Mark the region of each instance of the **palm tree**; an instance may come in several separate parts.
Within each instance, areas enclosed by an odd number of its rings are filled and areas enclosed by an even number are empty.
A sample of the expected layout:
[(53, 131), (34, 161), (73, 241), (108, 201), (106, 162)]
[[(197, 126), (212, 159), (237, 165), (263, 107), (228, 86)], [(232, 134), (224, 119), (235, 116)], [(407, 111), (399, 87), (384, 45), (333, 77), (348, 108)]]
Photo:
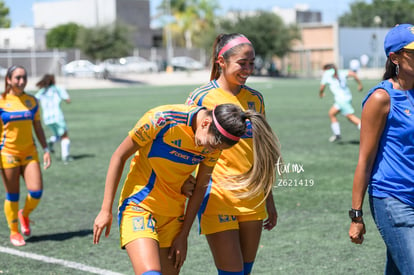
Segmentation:
[(160, 9), (167, 10), (163, 7), (167, 7), (169, 1), (170, 1), (171, 13), (175, 21), (169, 23), (169, 27), (175, 40), (175, 45), (183, 46), (188, 49), (193, 48), (195, 40), (194, 37), (203, 33), (206, 29), (214, 26), (214, 14), (218, 7), (216, 0), (164, 0), (159, 8)]

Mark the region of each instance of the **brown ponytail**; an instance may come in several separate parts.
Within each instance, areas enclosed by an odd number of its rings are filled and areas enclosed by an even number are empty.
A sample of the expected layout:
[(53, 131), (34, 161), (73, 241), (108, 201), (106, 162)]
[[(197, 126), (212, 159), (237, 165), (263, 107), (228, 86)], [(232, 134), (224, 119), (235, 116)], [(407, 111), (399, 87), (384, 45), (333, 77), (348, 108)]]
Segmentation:
[(36, 85), (39, 89), (40, 88), (48, 87), (55, 84), (55, 76), (52, 74), (45, 74), (40, 81), (37, 82)]
[[(219, 78), (221, 74), (221, 69), (218, 63), (217, 64), (218, 56), (218, 55), (223, 47), (231, 40), (238, 37), (246, 37), (242, 34), (238, 33), (233, 33), (229, 34), (219, 34), (216, 38), (213, 44), (213, 48), (211, 60), (211, 66), (212, 68), (210, 76), (210, 80), (214, 80)], [(237, 46), (234, 46), (234, 48), (230, 49), (224, 53), (223, 52), (223, 57), (226, 61), (234, 52), (234, 50), (243, 44), (241, 44)]]

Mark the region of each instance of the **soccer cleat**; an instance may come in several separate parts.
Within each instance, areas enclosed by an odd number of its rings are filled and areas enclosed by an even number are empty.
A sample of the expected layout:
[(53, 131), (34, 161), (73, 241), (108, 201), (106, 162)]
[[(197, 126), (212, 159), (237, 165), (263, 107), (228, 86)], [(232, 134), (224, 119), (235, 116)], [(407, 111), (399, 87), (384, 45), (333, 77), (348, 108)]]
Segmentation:
[(24, 246), (26, 243), (23, 237), (20, 233), (14, 233), (10, 235), (10, 242), (15, 246)]
[(339, 135), (334, 135), (329, 138), (329, 142), (337, 142), (341, 140), (341, 136)]
[(18, 217), (20, 222), (21, 228), (22, 233), (26, 236), (30, 236), (31, 232), (30, 223), (29, 217), (24, 217), (23, 214), (23, 209), (20, 209), (18, 213)]
[(63, 158), (62, 159), (63, 162), (66, 166), (69, 162), (74, 161), (74, 158), (70, 156), (68, 156)]

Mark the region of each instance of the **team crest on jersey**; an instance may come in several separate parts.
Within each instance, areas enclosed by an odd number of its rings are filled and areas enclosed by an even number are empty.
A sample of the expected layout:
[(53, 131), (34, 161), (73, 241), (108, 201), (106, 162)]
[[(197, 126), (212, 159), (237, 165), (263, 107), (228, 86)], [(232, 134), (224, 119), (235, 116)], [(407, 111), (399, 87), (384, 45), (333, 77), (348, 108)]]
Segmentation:
[(407, 116), (411, 116), (411, 113), (409, 109), (405, 109), (404, 112), (405, 112)]
[(139, 231), (141, 231), (145, 229), (144, 222), (144, 218), (142, 217), (134, 217), (132, 222), (133, 230), (134, 232)]
[(26, 100), (25, 103), (25, 105), (29, 108), (31, 108), (33, 106), (31, 101), (30, 100)]
[(162, 127), (163, 126), (166, 124), (166, 120), (162, 112), (157, 112), (155, 115), (154, 121), (156, 126)]
[(256, 111), (255, 104), (254, 102), (248, 102), (248, 109)]

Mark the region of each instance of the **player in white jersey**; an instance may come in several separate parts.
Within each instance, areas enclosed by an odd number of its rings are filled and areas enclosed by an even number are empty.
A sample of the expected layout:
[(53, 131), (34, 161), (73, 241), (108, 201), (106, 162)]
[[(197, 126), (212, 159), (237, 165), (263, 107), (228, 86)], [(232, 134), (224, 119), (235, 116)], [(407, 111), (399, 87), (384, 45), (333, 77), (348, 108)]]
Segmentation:
[(65, 164), (73, 158), (70, 155), (70, 146), (71, 142), (69, 137), (66, 123), (63, 112), (61, 108), (61, 102), (65, 100), (66, 104), (71, 102), (69, 95), (64, 88), (55, 85), (55, 78), (53, 74), (46, 74), (36, 85), (41, 89), (34, 96), (39, 100), (42, 110), (42, 116), (44, 124), (49, 127), (53, 134), (49, 139), (48, 144), (51, 151), (53, 152), (53, 144), (60, 140), (61, 144), (61, 157)]
[(362, 91), (363, 87), (361, 82), (356, 73), (351, 70), (338, 70), (334, 64), (328, 64), (323, 67), (324, 72), (321, 80), (319, 92), (319, 95), (322, 99), (324, 95), (324, 88), (328, 85), (334, 97), (334, 103), (329, 111), (329, 115), (331, 122), (331, 127), (333, 134), (329, 139), (330, 142), (340, 141), (341, 137), (340, 125), (337, 119), (337, 115), (341, 112), (350, 122), (354, 124), (360, 129), (360, 120), (354, 113), (354, 109), (351, 104), (352, 100), (352, 95), (347, 83), (347, 78), (350, 77), (354, 78), (358, 85), (358, 90)]

